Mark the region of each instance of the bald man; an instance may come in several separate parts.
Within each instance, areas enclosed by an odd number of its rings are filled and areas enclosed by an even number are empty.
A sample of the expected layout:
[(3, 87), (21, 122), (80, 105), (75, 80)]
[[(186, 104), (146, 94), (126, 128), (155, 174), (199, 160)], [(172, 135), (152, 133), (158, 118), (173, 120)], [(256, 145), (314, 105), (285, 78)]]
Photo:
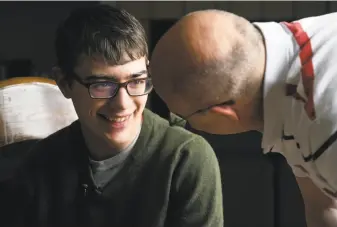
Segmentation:
[(215, 134), (231, 134), (254, 130), (263, 132), (262, 146), (266, 152), (280, 152), (286, 157), (296, 176), (305, 202), (308, 227), (337, 226), (337, 141), (337, 22), (337, 13), (302, 19), (291, 23), (268, 22), (264, 23), (252, 23), (241, 17), (227, 12), (214, 10), (206, 10), (192, 13), (182, 18), (162, 37), (155, 47), (150, 65), (153, 83), (158, 94), (166, 103), (171, 111), (186, 120), (195, 129)]

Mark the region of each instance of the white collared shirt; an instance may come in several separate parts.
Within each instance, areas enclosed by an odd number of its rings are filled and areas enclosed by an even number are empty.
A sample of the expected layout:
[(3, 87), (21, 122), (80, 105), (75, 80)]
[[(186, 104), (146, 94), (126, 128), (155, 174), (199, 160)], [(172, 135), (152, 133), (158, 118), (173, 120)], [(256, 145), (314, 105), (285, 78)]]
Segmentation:
[[(262, 143), (265, 152), (280, 152), (285, 156), (297, 176), (307, 176), (330, 197), (337, 198), (337, 12), (321, 16), (306, 18), (287, 25), (282, 23), (271, 22), (255, 24), (261, 31), (265, 39), (267, 56), (264, 86), (264, 127)], [(286, 93), (290, 90), (294, 91), (292, 95)], [(295, 99), (295, 92), (301, 99)], [(308, 79), (311, 75), (312, 83)], [(314, 105), (309, 105), (311, 100)]]

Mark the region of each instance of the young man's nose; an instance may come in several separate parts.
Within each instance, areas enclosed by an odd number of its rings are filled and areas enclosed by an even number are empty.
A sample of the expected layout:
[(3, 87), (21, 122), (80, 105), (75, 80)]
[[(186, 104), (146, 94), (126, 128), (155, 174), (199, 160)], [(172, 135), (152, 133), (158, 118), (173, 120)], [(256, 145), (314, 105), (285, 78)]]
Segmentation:
[(121, 87), (114, 97), (109, 100), (109, 105), (113, 105), (111, 106), (116, 107), (127, 108), (132, 102), (132, 98), (128, 93), (125, 87)]

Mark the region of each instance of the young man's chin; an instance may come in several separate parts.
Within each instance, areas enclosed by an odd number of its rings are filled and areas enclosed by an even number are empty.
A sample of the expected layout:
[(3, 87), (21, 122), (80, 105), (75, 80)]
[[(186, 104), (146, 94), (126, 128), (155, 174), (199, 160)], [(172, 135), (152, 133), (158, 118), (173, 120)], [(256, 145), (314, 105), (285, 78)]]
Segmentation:
[(124, 131), (117, 132), (113, 132), (106, 134), (105, 133), (105, 138), (109, 143), (112, 147), (115, 147), (119, 149), (123, 149), (133, 142), (133, 139), (134, 141), (136, 135), (134, 135), (133, 130), (131, 133), (130, 130), (126, 130)]
[(105, 136), (108, 141), (113, 145), (118, 147), (121, 145), (125, 144), (127, 145), (131, 143), (135, 138), (139, 132), (139, 130), (140, 124), (139, 124), (135, 122), (128, 122), (128, 124), (121, 126), (119, 125), (116, 127), (111, 126), (108, 131), (105, 132)]

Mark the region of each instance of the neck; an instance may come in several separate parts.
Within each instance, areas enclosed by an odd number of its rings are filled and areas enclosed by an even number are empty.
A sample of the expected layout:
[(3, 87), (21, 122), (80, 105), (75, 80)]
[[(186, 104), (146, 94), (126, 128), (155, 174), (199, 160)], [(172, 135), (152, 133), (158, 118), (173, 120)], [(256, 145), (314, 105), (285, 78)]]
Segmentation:
[(261, 132), (263, 132), (264, 123), (263, 122), (263, 95), (261, 98), (260, 96), (256, 103), (254, 110), (253, 121), (253, 126), (254, 130)]
[(253, 111), (251, 116), (252, 118), (252, 130), (254, 130), (262, 132), (263, 130), (263, 115), (264, 111), (263, 106), (263, 99), (264, 101), (263, 95), (263, 91), (264, 87), (263, 83), (263, 79), (262, 77), (261, 82), (259, 85), (259, 88), (252, 103), (252, 111)]
[(252, 77), (252, 81), (254, 77), (255, 79), (253, 83), (253, 87), (252, 85), (249, 90), (251, 91), (249, 99), (249, 101), (244, 103), (244, 105), (242, 105), (243, 115), (245, 115), (246, 123), (245, 123), (247, 130), (253, 130), (260, 131), (260, 133), (263, 129), (263, 115), (264, 111), (263, 107), (264, 93), (263, 95), (264, 85), (264, 73), (262, 70), (256, 74), (258, 76)]
[(264, 122), (263, 120), (264, 116), (264, 107), (263, 103), (264, 97), (264, 78), (266, 66), (266, 50), (264, 37), (261, 31), (256, 27), (256, 29), (258, 32), (260, 38), (259, 53), (260, 54), (258, 66), (257, 71), (258, 69), (258, 79), (259, 83), (258, 84), (258, 88), (256, 97), (254, 101), (253, 115), (254, 123), (254, 130), (256, 130), (260, 132), (263, 132)]
[(123, 150), (129, 146), (133, 141), (130, 142), (130, 143), (117, 146), (112, 145), (110, 141), (108, 141), (108, 138), (105, 138), (94, 133), (89, 129), (84, 126), (82, 126), (82, 132), (85, 142), (86, 145), (89, 151), (90, 155), (93, 160), (99, 161), (107, 159), (112, 157), (118, 154)]

